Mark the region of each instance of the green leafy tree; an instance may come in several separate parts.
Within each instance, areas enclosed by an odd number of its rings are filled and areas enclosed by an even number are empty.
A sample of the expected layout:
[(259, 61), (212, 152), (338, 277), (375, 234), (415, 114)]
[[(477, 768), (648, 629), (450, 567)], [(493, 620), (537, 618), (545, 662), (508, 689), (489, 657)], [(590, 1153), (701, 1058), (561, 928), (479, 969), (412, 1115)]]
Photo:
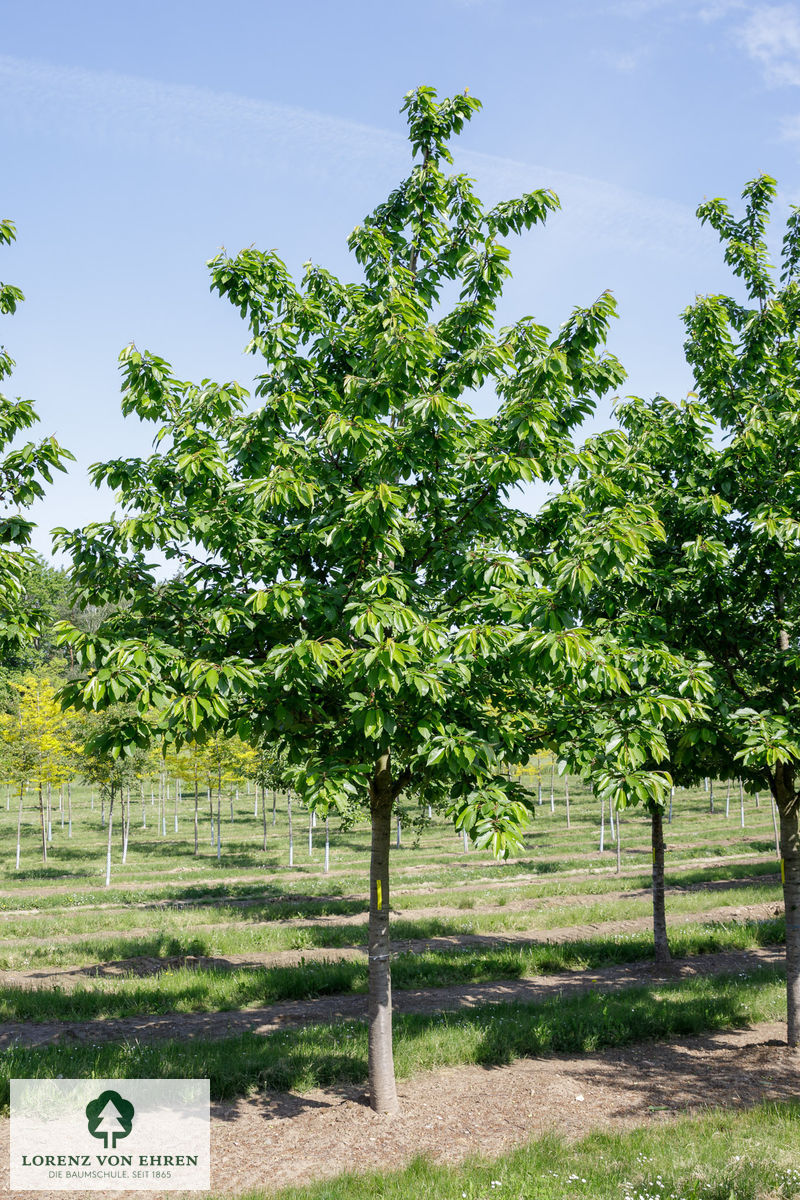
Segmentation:
[(701, 204), (697, 215), (720, 235), (726, 261), (741, 282), (743, 296), (703, 295), (684, 313), (687, 358), (694, 371), (696, 392), (678, 404), (659, 396), (649, 402), (632, 397), (617, 409), (629, 455), (629, 490), (652, 504), (664, 527), (665, 540), (654, 544), (648, 574), (594, 590), (591, 606), (630, 628), (642, 645), (657, 644), (677, 652), (702, 654), (709, 663), (714, 685), (706, 717), (666, 736), (661, 755), (679, 783), (741, 776), (749, 791), (771, 791), (779, 814), (781, 860), (786, 916), (788, 1042), (800, 1045), (800, 731), (800, 445), (800, 209), (791, 210), (777, 272), (771, 264), (766, 235), (775, 182), (764, 175), (746, 185), (744, 215), (737, 219), (722, 199)]
[(111, 877), (113, 816), (115, 797), (120, 796), (123, 854), (123, 863), (126, 859), (130, 818), (129, 803), (126, 817), (125, 797), (130, 788), (136, 786), (146, 765), (145, 751), (140, 747), (133, 748), (127, 755), (114, 754), (111, 748), (127, 727), (132, 716), (123, 705), (114, 705), (99, 713), (92, 712), (85, 717), (82, 730), (84, 740), (81, 757), (81, 774), (86, 782), (97, 787), (103, 799), (108, 800), (105, 886), (109, 888)]
[[(547, 190), (484, 209), (465, 174), (446, 174), (450, 141), (480, 105), (467, 94), (438, 102), (432, 88), (419, 88), (405, 99), (414, 164), (408, 177), (349, 237), (363, 279), (349, 285), (311, 264), (297, 286), (276, 254), (252, 249), (211, 262), (212, 287), (236, 306), (250, 326), (249, 350), (265, 360), (253, 409), (240, 385), (181, 382), (164, 359), (129, 346), (122, 354), (125, 412), (156, 423), (156, 452), (148, 459), (118, 459), (93, 468), (93, 478), (118, 490), (122, 516), (58, 538), (71, 555), (82, 602), (120, 601), (123, 607), (92, 634), (65, 627), (62, 635), (84, 664), (87, 676), (64, 690), (68, 702), (97, 707), (123, 698), (138, 705), (140, 716), (112, 744), (118, 752), (150, 737), (144, 715), (155, 705), (167, 736), (189, 738), (233, 731), (254, 746), (271, 745), (283, 758), (282, 777), (304, 804), (350, 816), (355, 802), (368, 808), (372, 826), (369, 917), (369, 1054), (371, 1103), (381, 1111), (397, 1106), (392, 1061), (389, 920), (389, 853), (393, 807), (399, 798), (445, 809), (478, 845), (501, 855), (520, 847), (530, 801), (505, 767), (527, 759), (541, 746), (541, 690), (554, 672), (587, 678), (587, 687), (625, 687), (624, 671), (575, 623), (584, 566), (533, 560), (535, 518), (511, 505), (515, 490), (532, 480), (562, 481), (576, 466), (572, 432), (624, 373), (602, 347), (615, 304), (607, 293), (588, 309), (576, 309), (555, 335), (528, 317), (496, 332), (494, 311), (510, 268), (503, 237), (541, 223), (558, 202)], [(587, 528), (585, 557), (596, 572), (626, 572), (655, 530), (649, 510), (621, 498), (611, 541)], [(501, 400), (494, 418), (476, 419), (469, 395), (486, 384)], [(170, 581), (159, 585), (149, 555), (156, 549), (180, 569)]]
[(9, 714), (0, 714), (0, 739), (4, 744), (7, 768), (19, 787), (16, 866), (18, 870), (20, 857), (21, 821), (25, 783), (31, 781), (37, 786), (41, 828), (42, 861), (46, 866), (48, 835), (44, 796), (45, 786), (57, 786), (69, 778), (73, 769), (76, 746), (76, 720), (74, 714), (63, 710), (57, 698), (57, 685), (43, 670), (31, 672), (13, 681), (12, 686), (17, 698), (15, 710)]
[[(17, 444), (18, 437), (37, 423), (37, 418), (32, 402), (22, 399), (11, 399), (0, 392), (0, 652), (5, 660), (27, 642), (41, 635), (41, 614), (37, 605), (30, 603), (27, 590), (36, 559), (29, 546), (33, 523), (22, 513), (44, 494), (44, 482), (52, 482), (53, 470), (65, 470), (64, 461), (74, 457), (51, 437), (38, 443), (28, 442)], [(0, 283), (0, 314), (13, 314), (24, 297), (19, 288), (11, 284)], [(13, 243), (16, 235), (13, 222), (0, 219), (0, 245)], [(0, 381), (8, 378), (15, 364), (4, 347), (0, 347)]]

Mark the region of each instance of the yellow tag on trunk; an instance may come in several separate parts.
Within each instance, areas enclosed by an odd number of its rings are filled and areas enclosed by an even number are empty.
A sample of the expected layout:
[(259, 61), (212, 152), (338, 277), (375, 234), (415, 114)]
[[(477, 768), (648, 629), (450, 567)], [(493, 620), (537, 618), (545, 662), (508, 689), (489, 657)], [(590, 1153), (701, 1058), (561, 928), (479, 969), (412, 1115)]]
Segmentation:
[(652, 853), (652, 860), (654, 867), (656, 863), (656, 852), (655, 848), (653, 848)]
[(377, 880), (376, 885), (377, 906), (378, 910), (382, 910), (382, 884), (381, 880)]
[(781, 881), (782, 885), (785, 884), (785, 861), (782, 857), (780, 861), (781, 873)]

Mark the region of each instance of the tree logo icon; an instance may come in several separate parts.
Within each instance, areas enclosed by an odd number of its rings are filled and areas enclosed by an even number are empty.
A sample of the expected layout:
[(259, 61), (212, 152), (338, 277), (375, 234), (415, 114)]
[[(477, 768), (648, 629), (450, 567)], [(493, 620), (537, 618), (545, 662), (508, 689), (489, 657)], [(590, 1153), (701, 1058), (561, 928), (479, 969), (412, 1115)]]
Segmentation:
[(135, 1111), (133, 1105), (114, 1090), (106, 1090), (88, 1104), (85, 1111), (91, 1136), (102, 1138), (106, 1149), (114, 1149), (118, 1139), (127, 1137), (131, 1131)]

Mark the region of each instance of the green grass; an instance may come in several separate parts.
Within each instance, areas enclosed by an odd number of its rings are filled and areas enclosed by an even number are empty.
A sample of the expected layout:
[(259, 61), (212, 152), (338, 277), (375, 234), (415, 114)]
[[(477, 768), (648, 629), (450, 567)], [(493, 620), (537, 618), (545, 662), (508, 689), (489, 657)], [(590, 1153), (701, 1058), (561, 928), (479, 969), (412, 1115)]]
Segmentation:
[(433, 1196), (438, 1200), (562, 1200), (566, 1197), (586, 1197), (592, 1200), (792, 1200), (800, 1194), (800, 1103), (763, 1103), (743, 1112), (714, 1110), (696, 1117), (621, 1133), (595, 1133), (572, 1144), (554, 1135), (541, 1137), (493, 1161), (474, 1158), (457, 1166), (439, 1166), (421, 1157), (399, 1172), (343, 1175), (305, 1187), (282, 1190), (278, 1193), (252, 1192), (240, 1197), (246, 1200), (340, 1200), (419, 1200)]
[[(778, 971), (764, 967), (747, 975), (710, 977), (657, 987), (625, 989), (614, 993), (590, 993), (568, 998), (555, 997), (539, 1004), (498, 1004), (432, 1014), (400, 1014), (395, 1017), (395, 1067), (399, 1078), (445, 1066), (472, 1064), (493, 1066), (536, 1055), (588, 1053), (629, 1043), (747, 1026), (755, 1022), (778, 1019), (785, 1014), (785, 986)], [(214, 1041), (168, 1041), (14, 1047), (0, 1054), (0, 1106), (8, 1105), (8, 1082), (11, 1077), (210, 1078), (212, 1099), (223, 1100), (264, 1090), (299, 1091), (365, 1082), (367, 1075), (367, 1028), (356, 1021), (291, 1029), (263, 1036), (250, 1034)]]
[[(364, 903), (354, 898), (312, 898), (305, 896), (263, 901), (244, 910), (231, 905), (200, 911), (159, 912), (157, 919), (146, 922), (147, 914), (140, 911), (108, 910), (46, 918), (18, 918), (0, 925), (7, 938), (0, 940), (0, 968), (17, 969), (45, 964), (90, 963), (146, 956), (241, 954), (316, 947), (333, 948), (366, 944), (367, 921), (346, 925), (293, 925), (293, 921), (340, 915), (349, 916), (362, 912)], [(403, 916), (392, 921), (393, 937), (400, 939), (423, 939), (438, 936), (531, 931), (650, 916), (650, 894), (628, 899), (586, 901), (587, 892), (578, 890), (573, 898), (562, 892), (555, 907), (506, 911), (507, 895), (484, 892), (448, 893), (454, 911), (434, 917)], [(680, 885), (694, 890), (670, 893), (666, 904), (670, 919), (730, 905), (741, 905), (780, 900), (780, 884), (744, 879), (740, 887), (703, 889), (694, 881), (698, 873), (691, 871)], [(73, 942), (48, 941), (54, 928), (64, 935), (77, 928), (87, 935)], [(134, 929), (148, 923), (148, 933), (124, 936), (124, 926)], [(105, 932), (114, 927), (115, 936), (89, 936), (93, 930)], [(427, 905), (440, 900), (442, 894), (427, 894)], [(413, 915), (416, 907), (402, 900), (403, 909)], [(513, 891), (513, 898), (536, 899), (519, 895), (528, 888)], [(728, 874), (707, 882), (725, 883)], [(485, 898), (479, 910), (474, 907), (481, 895)]]
[[(367, 992), (367, 960), (334, 962), (305, 960), (298, 967), (167, 969), (152, 977), (95, 978), (72, 988), (0, 987), (0, 1020), (53, 1021), (185, 1012), (225, 1011), (317, 996)], [(392, 961), (392, 982), (395, 989), (419, 988), (531, 978), (565, 970), (587, 970), (652, 959), (652, 941), (648, 934), (625, 938), (598, 938), (554, 945), (508, 946), (397, 954)], [(671, 938), (673, 953), (678, 957), (780, 944), (786, 936), (783, 917), (772, 921), (692, 927), (677, 931)]]

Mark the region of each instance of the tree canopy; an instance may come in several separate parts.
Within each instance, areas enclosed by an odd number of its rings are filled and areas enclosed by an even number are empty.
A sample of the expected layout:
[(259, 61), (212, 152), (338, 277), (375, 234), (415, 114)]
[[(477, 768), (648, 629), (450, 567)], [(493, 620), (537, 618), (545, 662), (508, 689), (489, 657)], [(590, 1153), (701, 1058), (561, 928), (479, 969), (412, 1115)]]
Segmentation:
[[(81, 602), (122, 604), (95, 632), (61, 629), (85, 670), (64, 692), (67, 701), (94, 708), (125, 700), (139, 715), (115, 732), (110, 749), (123, 753), (153, 736), (146, 718), (155, 707), (165, 737), (201, 739), (223, 729), (283, 753), (285, 781), (312, 807), (350, 812), (354, 800), (369, 806), (373, 824), (370, 936), (372, 1103), (392, 1108), (395, 1085), (387, 1083), (389, 818), (400, 794), (446, 808), (479, 844), (502, 854), (518, 847), (528, 816), (525, 796), (503, 767), (537, 751), (545, 728), (556, 740), (559, 716), (543, 723), (542, 710), (568, 686), (584, 695), (636, 692), (641, 727), (657, 738), (664, 716), (682, 720), (689, 702), (676, 694), (666, 714), (652, 667), (660, 653), (653, 647), (642, 681), (627, 678), (624, 647), (581, 626), (582, 600), (596, 578), (627, 575), (660, 530), (649, 505), (609, 489), (604, 520), (585, 525), (562, 558), (541, 545), (536, 518), (515, 504), (519, 488), (536, 479), (560, 485), (579, 467), (573, 434), (601, 397), (622, 382), (623, 368), (603, 347), (615, 304), (609, 293), (573, 312), (555, 334), (528, 316), (498, 331), (494, 313), (510, 268), (504, 237), (542, 223), (559, 202), (547, 189), (485, 209), (464, 173), (446, 174), (452, 139), (480, 106), (469, 94), (439, 101), (431, 88), (418, 88), (404, 100), (414, 163), (408, 176), (348, 238), (361, 278), (348, 284), (312, 263), (296, 284), (275, 252), (251, 249), (211, 260), (211, 287), (237, 308), (249, 326), (249, 350), (264, 362), (252, 398), (238, 383), (182, 382), (165, 359), (131, 345), (122, 352), (123, 410), (155, 425), (155, 452), (148, 458), (119, 458), (93, 467), (92, 478), (117, 490), (120, 515), (58, 537), (72, 557)], [(476, 418), (470, 401), (481, 387), (493, 388), (499, 401), (494, 417)], [(159, 581), (153, 550), (177, 568), (170, 580)]]
[[(19, 443), (17, 438), (36, 424), (38, 419), (31, 401), (19, 398), (13, 399), (0, 392), (0, 650), (5, 657), (27, 641), (37, 636), (41, 629), (40, 611), (30, 603), (25, 590), (36, 560), (29, 545), (33, 522), (23, 514), (44, 492), (45, 483), (52, 482), (54, 470), (65, 470), (65, 460), (74, 458), (52, 436), (37, 443), (30, 441)], [(11, 283), (0, 283), (0, 314), (14, 314), (24, 298), (22, 291)], [(15, 364), (4, 346), (0, 346), (0, 381), (9, 378)], [(0, 245), (9, 245), (16, 239), (14, 222), (0, 219)]]
[[(775, 182), (763, 175), (744, 188), (745, 213), (737, 219), (721, 198), (702, 203), (697, 215), (720, 235), (726, 261), (741, 282), (742, 295), (701, 295), (684, 313), (687, 358), (694, 372), (696, 391), (682, 401), (628, 399), (616, 408), (627, 453), (629, 494), (651, 504), (664, 530), (664, 539), (652, 542), (649, 568), (630, 578), (600, 581), (587, 600), (587, 614), (627, 628), (641, 645), (658, 645), (682, 656), (703, 655), (713, 683), (703, 714), (699, 709), (684, 727), (665, 732), (662, 759), (679, 781), (741, 776), (749, 790), (769, 790), (780, 812), (782, 869), (786, 906), (790, 1044), (800, 1042), (800, 847), (797, 840), (800, 799), (800, 653), (800, 596), (796, 584), (800, 559), (800, 209), (791, 210), (777, 270), (771, 265), (766, 235)], [(589, 481), (583, 491), (587, 520), (599, 518), (595, 492)], [(554, 501), (552, 522), (563, 521), (568, 497)], [(599, 455), (605, 453), (608, 437), (597, 440)]]

